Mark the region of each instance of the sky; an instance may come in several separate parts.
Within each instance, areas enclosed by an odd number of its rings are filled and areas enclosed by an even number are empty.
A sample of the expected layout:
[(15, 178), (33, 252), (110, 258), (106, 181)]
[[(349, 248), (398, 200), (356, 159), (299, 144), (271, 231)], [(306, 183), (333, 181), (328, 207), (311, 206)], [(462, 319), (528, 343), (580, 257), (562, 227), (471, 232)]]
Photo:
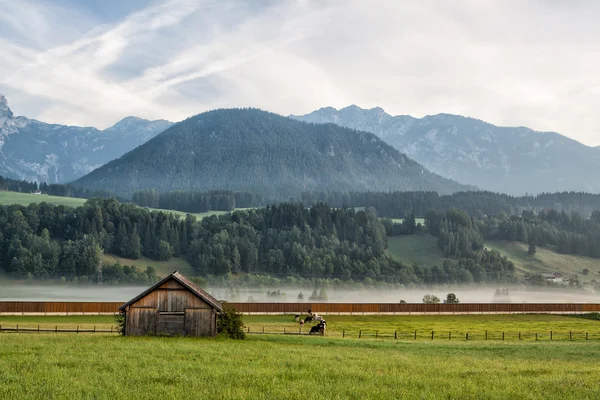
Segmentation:
[(340, 108), (352, 104), (365, 108), (380, 107), (392, 115), (406, 114), (418, 117), (440, 113), (466, 115), (504, 126), (524, 126), (543, 131), (555, 131), (590, 145), (600, 145), (600, 45), (600, 2), (593, 0), (431, 0), (247, 1), (209, 0), (125, 1), (117, 0), (0, 0), (0, 93), (6, 96), (14, 113), (46, 122), (106, 128), (126, 116), (178, 121), (213, 108), (256, 107), (285, 115), (304, 114), (325, 106)]

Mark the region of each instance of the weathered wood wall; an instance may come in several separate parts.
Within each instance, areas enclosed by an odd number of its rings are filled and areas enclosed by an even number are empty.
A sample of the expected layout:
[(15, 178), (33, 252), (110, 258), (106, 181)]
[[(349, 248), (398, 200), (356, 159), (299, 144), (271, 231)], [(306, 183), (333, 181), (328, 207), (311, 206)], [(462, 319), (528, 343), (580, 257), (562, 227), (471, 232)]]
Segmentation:
[(169, 335), (192, 336), (216, 336), (216, 313), (212, 307), (176, 281), (172, 280), (165, 283), (132, 304), (126, 309), (126, 335)]

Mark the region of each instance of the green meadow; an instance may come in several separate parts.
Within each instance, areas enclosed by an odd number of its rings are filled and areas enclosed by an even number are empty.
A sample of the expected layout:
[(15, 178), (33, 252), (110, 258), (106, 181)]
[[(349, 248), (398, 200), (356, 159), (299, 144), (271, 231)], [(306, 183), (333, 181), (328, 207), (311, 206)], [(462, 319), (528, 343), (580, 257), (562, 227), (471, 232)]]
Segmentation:
[(600, 397), (599, 375), (600, 341), (580, 342), (528, 342), (404, 341), (295, 336), (251, 335), (244, 341), (208, 338), (123, 337), (99, 334), (21, 334), (2, 333), (0, 344), (0, 399), (285, 399), (290, 398), (325, 399), (592, 399)]
[(83, 199), (66, 197), (52, 196), (42, 194), (38, 195), (23, 193), (3, 191), (0, 191), (0, 205), (10, 205), (17, 204), (27, 206), (33, 203), (40, 203), (45, 202), (49, 204), (58, 205), (74, 206), (74, 207), (83, 205), (87, 200)]
[[(330, 316), (326, 336), (270, 335), (250, 335), (243, 341), (214, 338), (128, 337), (97, 333), (0, 333), (0, 398), (5, 399), (226, 399), (279, 399), (288, 398), (321, 399), (590, 399), (600, 398), (600, 334), (587, 341), (581, 336), (570, 342), (565, 335), (552, 341), (547, 337), (538, 341), (494, 338), (467, 341), (458, 337), (459, 332), (488, 330), (517, 332), (570, 331), (600, 333), (600, 321), (559, 315)], [(79, 328), (109, 329), (114, 321), (112, 316), (0, 316), (1, 326)], [(291, 315), (250, 315), (243, 318), (252, 331), (280, 331), (299, 327)], [(340, 337), (343, 330), (350, 332), (375, 330), (388, 333), (398, 330), (423, 332), (419, 338), (377, 339), (373, 335)], [(457, 333), (451, 341), (441, 335), (444, 331)], [(432, 330), (441, 333), (433, 341), (429, 336)]]

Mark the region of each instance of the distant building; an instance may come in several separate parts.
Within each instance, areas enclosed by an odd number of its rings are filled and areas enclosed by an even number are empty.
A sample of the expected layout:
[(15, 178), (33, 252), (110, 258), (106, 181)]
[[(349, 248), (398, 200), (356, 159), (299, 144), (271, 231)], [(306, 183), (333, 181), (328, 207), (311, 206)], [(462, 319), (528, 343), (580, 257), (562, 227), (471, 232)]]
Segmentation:
[(209, 294), (198, 287), (186, 277), (176, 271), (128, 302), (121, 306), (119, 310), (125, 313), (125, 335), (133, 336), (148, 335), (205, 336), (217, 336), (217, 314), (223, 311), (221, 304)]
[(563, 276), (561, 273), (557, 272), (552, 272), (554, 273), (550, 273), (542, 274), (542, 276), (546, 281), (556, 283), (562, 283), (563, 281)]
[(36, 195), (40, 195), (43, 193), (39, 190), (34, 191), (32, 194)]

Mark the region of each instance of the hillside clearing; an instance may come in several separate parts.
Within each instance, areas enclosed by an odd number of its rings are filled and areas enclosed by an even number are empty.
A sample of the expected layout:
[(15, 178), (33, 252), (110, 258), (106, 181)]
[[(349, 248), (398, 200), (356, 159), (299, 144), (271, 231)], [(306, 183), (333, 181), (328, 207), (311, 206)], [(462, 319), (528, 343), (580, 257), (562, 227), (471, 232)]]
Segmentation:
[[(514, 263), (517, 274), (522, 276), (526, 273), (546, 273), (559, 272), (565, 275), (577, 274), (580, 281), (588, 282), (593, 279), (600, 280), (600, 259), (576, 255), (560, 254), (553, 250), (546, 248), (538, 247), (535, 256), (528, 255), (528, 245), (518, 242), (496, 241), (487, 241), (485, 245), (488, 249), (498, 251)], [(437, 238), (430, 235), (403, 235), (401, 236), (388, 237), (388, 254), (409, 265), (416, 263), (422, 265), (441, 265), (445, 259), (437, 244)], [(587, 268), (589, 272), (587, 276), (581, 271)]]
[[(38, 195), (27, 193), (22, 193), (6, 191), (0, 191), (0, 205), (10, 205), (17, 204), (25, 206), (32, 204), (39, 204), (43, 202), (55, 205), (62, 205), (76, 207), (84, 205), (87, 199), (75, 198), (71, 197), (51, 196), (44, 194)], [(191, 213), (199, 220), (205, 217), (215, 215), (222, 215), (228, 213), (228, 211), (207, 211), (209, 212), (197, 213)], [(189, 213), (173, 210), (147, 208), (152, 211), (168, 212), (184, 217)], [(248, 209), (241, 208), (235, 210), (246, 210)]]
[(425, 266), (440, 265), (444, 260), (443, 253), (439, 248), (437, 243), (438, 241), (436, 237), (424, 234), (426, 235), (405, 235), (388, 237), (388, 246), (387, 253), (408, 265), (417, 264)]
[[(515, 268), (521, 274), (528, 273), (544, 273), (559, 272), (565, 275), (577, 274), (580, 281), (586, 282), (595, 279), (600, 279), (600, 259), (596, 259), (584, 256), (560, 254), (553, 250), (545, 248), (537, 247), (537, 253), (532, 256), (528, 254), (528, 245), (517, 242), (492, 241), (484, 243), (486, 247), (493, 250), (497, 250), (515, 264)], [(590, 271), (588, 275), (583, 275), (582, 270), (586, 268)]]
[(44, 202), (55, 205), (63, 205), (76, 207), (85, 204), (86, 199), (73, 198), (67, 197), (51, 196), (43, 194), (37, 195), (27, 193), (23, 193), (4, 191), (0, 191), (0, 205), (10, 205), (17, 204), (27, 206), (33, 203), (38, 204)]

